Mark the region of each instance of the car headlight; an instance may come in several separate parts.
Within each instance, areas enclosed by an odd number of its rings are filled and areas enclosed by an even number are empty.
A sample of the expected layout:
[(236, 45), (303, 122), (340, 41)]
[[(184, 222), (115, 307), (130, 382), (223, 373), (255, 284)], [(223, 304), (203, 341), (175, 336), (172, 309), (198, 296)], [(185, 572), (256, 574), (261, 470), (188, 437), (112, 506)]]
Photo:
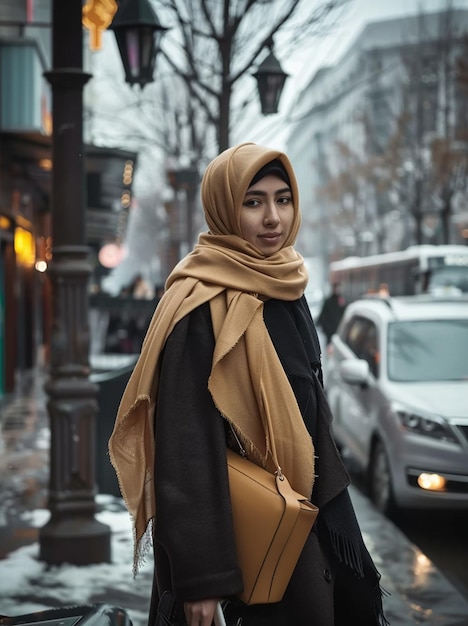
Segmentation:
[(426, 436), (436, 439), (459, 444), (458, 440), (449, 427), (442, 419), (430, 416), (418, 414), (406, 408), (399, 404), (393, 405), (393, 409), (401, 424), (406, 431)]

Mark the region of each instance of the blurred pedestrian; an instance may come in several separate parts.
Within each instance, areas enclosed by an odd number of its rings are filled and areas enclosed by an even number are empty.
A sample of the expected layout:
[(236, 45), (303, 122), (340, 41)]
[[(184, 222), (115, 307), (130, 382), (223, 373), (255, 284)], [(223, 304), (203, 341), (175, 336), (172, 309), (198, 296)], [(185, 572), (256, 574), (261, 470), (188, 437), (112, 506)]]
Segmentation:
[(378, 295), (381, 297), (389, 297), (390, 295), (390, 291), (389, 286), (387, 283), (383, 282), (379, 285)]
[[(247, 626), (349, 626), (376, 626), (384, 623), (378, 573), (364, 544), (348, 492), (349, 478), (331, 435), (331, 415), (321, 383), (320, 349), (316, 331), (303, 293), (308, 279), (303, 260), (293, 247), (300, 225), (298, 189), (291, 163), (284, 153), (247, 142), (223, 152), (209, 164), (202, 181), (201, 196), (209, 231), (200, 235), (196, 248), (179, 263), (169, 277), (144, 342), (141, 355), (125, 391), (110, 442), (111, 459), (119, 477), (122, 493), (136, 527), (136, 568), (146, 545), (152, 540), (155, 553), (155, 575), (148, 626), (154, 626), (159, 601), (164, 591), (170, 591), (176, 601), (176, 613), (191, 626), (211, 626), (217, 603), (222, 599), (228, 624)], [(225, 450), (236, 434), (252, 461), (270, 469), (269, 444), (262, 424), (271, 422), (280, 464), (295, 490), (307, 494), (320, 511), (282, 600), (274, 604), (247, 605), (235, 598), (242, 590), (242, 574), (237, 563)]]
[(153, 299), (155, 294), (153, 289), (146, 279), (139, 273), (134, 279), (132, 286), (132, 294), (134, 298), (139, 299)]
[(343, 315), (346, 305), (345, 297), (340, 293), (340, 284), (336, 281), (332, 286), (332, 293), (325, 299), (321, 310), (316, 322), (325, 335), (327, 345), (329, 344), (333, 335), (336, 331)]

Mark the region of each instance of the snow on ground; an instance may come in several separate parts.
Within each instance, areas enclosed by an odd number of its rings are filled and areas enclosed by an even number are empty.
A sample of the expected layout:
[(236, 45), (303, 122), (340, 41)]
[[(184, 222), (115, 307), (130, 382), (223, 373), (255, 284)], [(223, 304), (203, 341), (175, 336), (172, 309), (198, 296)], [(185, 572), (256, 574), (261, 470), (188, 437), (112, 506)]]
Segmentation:
[[(129, 515), (117, 499), (110, 496), (98, 496), (97, 501), (102, 511), (96, 514), (97, 519), (111, 528), (111, 563), (82, 566), (65, 565), (50, 566), (38, 560), (39, 544), (35, 543), (17, 549), (8, 554), (6, 558), (0, 561), (0, 614), (10, 616), (23, 615), (45, 609), (73, 605), (88, 605), (102, 602), (121, 607), (126, 610), (134, 626), (146, 626), (151, 591), (153, 567), (152, 553), (148, 553), (146, 561), (137, 577), (133, 579), (132, 568), (133, 551), (132, 530)], [(46, 510), (36, 510), (28, 513), (32, 527), (41, 528), (46, 522), (50, 513)]]

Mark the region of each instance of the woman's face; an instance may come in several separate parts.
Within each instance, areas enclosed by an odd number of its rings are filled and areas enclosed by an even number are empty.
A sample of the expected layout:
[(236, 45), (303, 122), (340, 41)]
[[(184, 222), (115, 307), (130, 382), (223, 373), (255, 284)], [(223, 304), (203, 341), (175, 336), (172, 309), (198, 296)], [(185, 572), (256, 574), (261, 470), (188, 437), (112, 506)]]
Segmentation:
[(291, 230), (294, 218), (294, 208), (291, 190), (287, 183), (275, 175), (267, 175), (249, 188), (246, 193), (243, 202), (240, 215), (240, 224), (242, 236), (245, 240), (251, 243), (267, 257), (272, 255), (282, 248)]

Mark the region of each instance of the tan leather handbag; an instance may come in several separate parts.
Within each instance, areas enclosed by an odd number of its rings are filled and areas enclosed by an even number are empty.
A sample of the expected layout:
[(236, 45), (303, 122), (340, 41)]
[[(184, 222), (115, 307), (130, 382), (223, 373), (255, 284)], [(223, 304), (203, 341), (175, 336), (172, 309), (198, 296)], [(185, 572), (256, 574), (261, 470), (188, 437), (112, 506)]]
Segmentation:
[[(234, 528), (238, 561), (242, 573), (244, 590), (238, 597), (247, 604), (273, 603), (281, 600), (308, 536), (318, 515), (318, 509), (304, 496), (293, 490), (278, 464), (274, 442), (271, 436), (272, 457), (277, 467), (275, 474), (271, 473), (231, 450), (227, 449), (227, 459)], [(239, 441), (241, 452), (245, 454)]]

